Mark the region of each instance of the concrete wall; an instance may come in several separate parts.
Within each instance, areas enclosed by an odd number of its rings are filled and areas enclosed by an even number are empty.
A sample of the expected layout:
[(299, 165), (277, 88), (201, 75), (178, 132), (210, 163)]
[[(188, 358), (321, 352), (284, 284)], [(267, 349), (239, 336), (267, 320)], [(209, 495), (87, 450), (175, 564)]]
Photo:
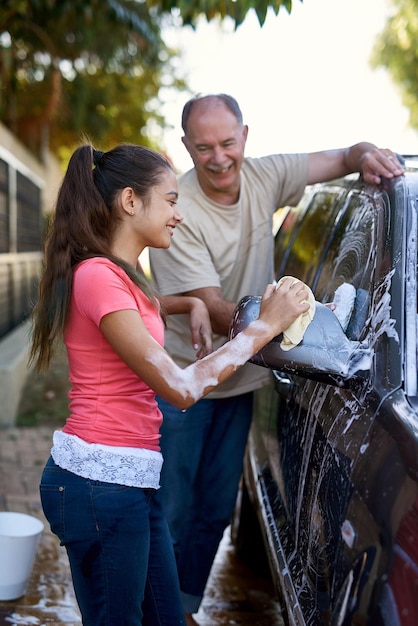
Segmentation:
[[(29, 371), (27, 362), (28, 358), (30, 337), (30, 320), (27, 320), (3, 338), (0, 342), (0, 428), (14, 425), (22, 393)], [(45, 214), (52, 210), (62, 177), (62, 173), (57, 161), (52, 155), (48, 156), (47, 163), (42, 163), (31, 153), (0, 123), (0, 156), (14, 167), (24, 173), (31, 173), (41, 187), (42, 201), (42, 209)]]
[(19, 406), (20, 401), (29, 370), (27, 363), (28, 359), (31, 321), (27, 320), (15, 329), (0, 341), (0, 427), (9, 427), (15, 425), (15, 420)]

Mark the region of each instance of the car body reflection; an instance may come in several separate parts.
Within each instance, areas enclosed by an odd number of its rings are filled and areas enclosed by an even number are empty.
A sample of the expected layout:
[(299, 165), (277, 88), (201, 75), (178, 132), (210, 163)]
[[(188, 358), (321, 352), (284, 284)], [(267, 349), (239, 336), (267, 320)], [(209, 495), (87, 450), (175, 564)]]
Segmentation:
[[(276, 236), (276, 276), (294, 275), (310, 286), (317, 302), (316, 313), (300, 345), (288, 351), (281, 350), (279, 336), (252, 359), (254, 365), (271, 368), (271, 385), (256, 392), (253, 420), (245, 462), (243, 503), (238, 507), (233, 526), (242, 546), (252, 512), (256, 512), (276, 585), (286, 608), (288, 623), (296, 625), (336, 625), (410, 626), (418, 624), (418, 458), (417, 333), (417, 233), (418, 171), (415, 162), (407, 162), (406, 175), (375, 188), (352, 176), (309, 188), (299, 206), (289, 210)], [(243, 299), (236, 309), (231, 329), (232, 337), (258, 315), (260, 298), (254, 293)], [(348, 295), (338, 316), (324, 305), (333, 301), (344, 286)]]

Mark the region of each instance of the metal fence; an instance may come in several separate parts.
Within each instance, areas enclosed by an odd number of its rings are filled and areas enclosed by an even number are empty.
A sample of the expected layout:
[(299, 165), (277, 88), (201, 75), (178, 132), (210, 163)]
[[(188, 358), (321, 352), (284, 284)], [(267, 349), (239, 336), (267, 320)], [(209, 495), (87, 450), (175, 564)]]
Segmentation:
[(42, 261), (41, 251), (43, 222), (42, 215), (41, 182), (25, 168), (20, 168), (14, 163), (0, 157), (0, 339), (29, 316), (37, 296), (37, 290)]
[(32, 252), (34, 253), (8, 254), (0, 254), (0, 338), (4, 336), (29, 316), (37, 297), (38, 284), (42, 261), (42, 257), (40, 252)]

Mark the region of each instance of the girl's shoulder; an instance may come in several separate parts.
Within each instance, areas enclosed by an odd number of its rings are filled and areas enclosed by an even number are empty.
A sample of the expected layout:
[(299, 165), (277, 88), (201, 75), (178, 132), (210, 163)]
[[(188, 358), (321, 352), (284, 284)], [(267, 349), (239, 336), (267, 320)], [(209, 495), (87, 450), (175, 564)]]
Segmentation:
[(80, 262), (76, 268), (75, 274), (79, 275), (104, 274), (108, 274), (109, 271), (117, 274), (121, 276), (126, 275), (123, 269), (115, 263), (109, 259), (105, 257), (91, 257)]
[(130, 286), (131, 282), (125, 271), (119, 266), (108, 258), (102, 257), (92, 257), (81, 262), (76, 268), (74, 274), (74, 281), (73, 288), (77, 291), (88, 291), (95, 292), (105, 286), (107, 289), (111, 287), (126, 289)]

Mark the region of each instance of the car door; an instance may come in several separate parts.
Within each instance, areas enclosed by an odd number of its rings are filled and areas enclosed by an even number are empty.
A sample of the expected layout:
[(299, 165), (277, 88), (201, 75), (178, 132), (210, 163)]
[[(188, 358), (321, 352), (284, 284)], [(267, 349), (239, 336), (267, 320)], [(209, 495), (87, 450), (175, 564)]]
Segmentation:
[[(275, 388), (277, 395), (277, 420), (274, 426), (280, 461), (276, 478), (282, 490), (281, 495), (293, 540), (292, 550), (287, 556), (290, 569), (303, 571), (303, 579), (307, 595), (312, 594), (325, 620), (339, 602), (335, 597), (346, 593), (345, 581), (347, 570), (343, 563), (344, 544), (352, 542), (354, 530), (345, 519), (345, 512), (355, 489), (352, 479), (352, 473), (378, 406), (369, 381), (348, 387), (339, 387), (274, 371)], [(387, 213), (383, 196), (379, 200), (355, 189), (339, 192), (334, 188), (330, 203), (323, 204), (318, 198), (307, 207), (302, 224), (288, 241), (285, 259), (279, 259), (279, 275), (295, 275), (311, 286), (317, 301), (325, 303), (333, 302), (336, 290), (343, 284), (354, 288), (355, 298), (349, 305), (351, 310), (347, 320), (346, 334), (351, 340), (365, 341), (370, 331), (370, 310), (375, 282), (383, 270)], [(373, 556), (366, 552), (357, 574), (358, 582), (367, 575), (373, 565)], [(313, 255), (315, 261), (312, 265), (306, 253), (306, 243), (314, 232), (319, 234), (318, 243)], [(281, 248), (282, 232), (278, 237), (277, 250)], [(363, 517), (369, 516), (364, 506)]]

